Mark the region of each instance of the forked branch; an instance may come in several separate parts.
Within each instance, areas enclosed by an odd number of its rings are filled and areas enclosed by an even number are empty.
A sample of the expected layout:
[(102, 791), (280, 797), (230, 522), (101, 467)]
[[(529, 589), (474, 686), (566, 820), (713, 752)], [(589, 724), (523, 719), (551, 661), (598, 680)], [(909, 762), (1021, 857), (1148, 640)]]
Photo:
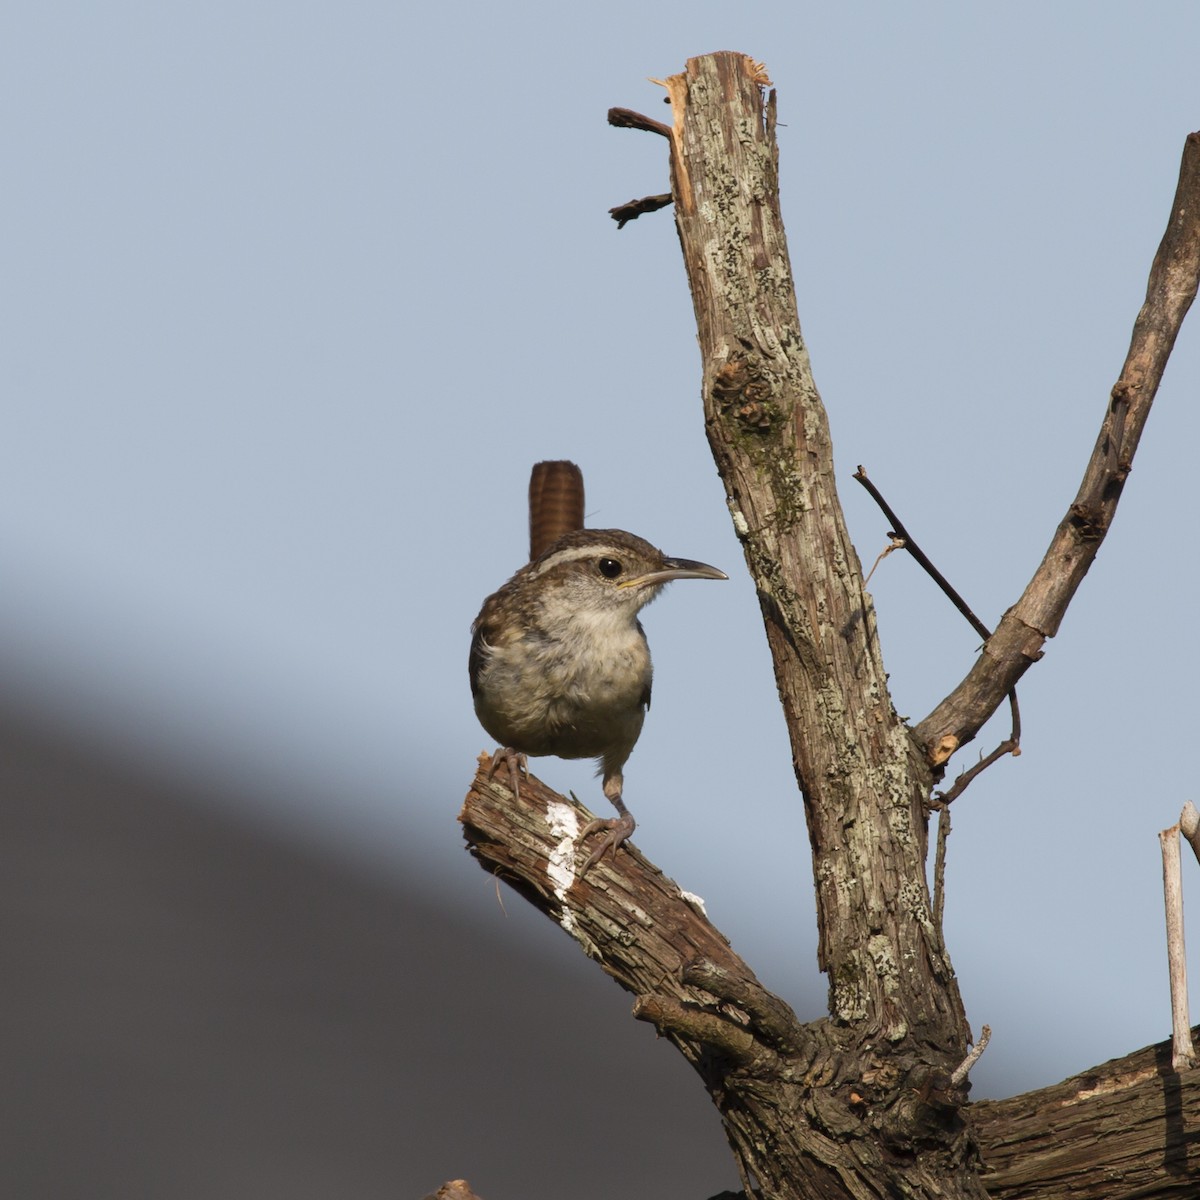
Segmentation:
[[(902, 1100), (923, 1096), (926, 1111), (935, 1110), (952, 1081), (908, 1076), (894, 1059), (854, 1073), (852, 1086), (838, 1085), (854, 1058), (838, 1048), (827, 1022), (800, 1023), (788, 1005), (765, 989), (702, 913), (697, 900), (682, 892), (629, 845), (580, 880), (572, 865), (570, 837), (587, 819), (587, 812), (531, 776), (522, 780), (520, 799), (513, 797), (499, 777), (489, 780), (485, 756), (460, 816), (470, 850), (485, 869), (506, 880), (560, 926), (621, 985), (636, 995), (635, 1015), (651, 1021), (678, 1046), (704, 1079), (718, 1107), (728, 1107), (727, 1127), (732, 1141), (754, 1132), (749, 1115), (776, 1088), (779, 1142), (802, 1142), (806, 1121), (836, 1134), (843, 1163), (853, 1156), (847, 1134), (867, 1133), (878, 1124), (882, 1084), (891, 1078)], [(1170, 1200), (1193, 1174), (1197, 1152), (1186, 1115), (1200, 1105), (1200, 1071), (1177, 1075), (1171, 1068), (1171, 1042), (1162, 1042), (1051, 1087), (1002, 1101), (971, 1105), (968, 1109), (991, 1200), (1041, 1200), (1048, 1196), (1113, 1197), (1114, 1165), (1119, 1164), (1122, 1196)], [(808, 1154), (789, 1196), (843, 1195), (834, 1187), (818, 1191), (820, 1172)], [(776, 1144), (782, 1160), (793, 1147)]]
[(695, 1043), (690, 1059), (696, 1063), (705, 1049), (756, 1057), (797, 1051), (805, 1041), (801, 1026), (787, 1004), (766, 990), (704, 913), (701, 900), (685, 893), (627, 842), (617, 856), (606, 856), (584, 873), (587, 854), (579, 848), (580, 833), (593, 816), (576, 801), (557, 794), (532, 775), (522, 777), (518, 797), (498, 775), (490, 779), (485, 756), (459, 817), (470, 850), (484, 868), (505, 880), (562, 928), (645, 1008), (638, 1015), (654, 1021), (661, 1031)]
[[(981, 1142), (990, 1168), (984, 1113), (976, 1123), (954, 1071), (969, 1068), (967, 1020), (926, 881), (927, 806), (933, 778), (928, 748), (972, 739), (1055, 631), (1111, 520), (1162, 371), (1200, 275), (1200, 134), (1188, 138), (1176, 201), (1125, 365), (1078, 496), (1026, 593), (1001, 622), (967, 680), (918, 727), (919, 744), (894, 710), (858, 562), (837, 499), (828, 423), (812, 377), (801, 331), (779, 204), (775, 98), (762, 67), (745, 56), (725, 52), (694, 59), (669, 80), (672, 195), (700, 336), (706, 428), (759, 599), (805, 807), (816, 884), (820, 966), (829, 978), (829, 1018), (801, 1025), (783, 1002), (766, 991), (693, 901), (629, 846), (582, 877), (576, 840), (589, 814), (528, 776), (518, 798), (481, 768), (460, 816), (472, 853), (555, 921), (637, 1000), (635, 1011), (675, 1044), (706, 1082), (744, 1175), (770, 1200), (833, 1200), (869, 1196), (986, 1200), (975, 1151)], [(1064, 1113), (1034, 1113), (1032, 1127), (994, 1126), (995, 1145), (1028, 1134), (1024, 1157), (1062, 1155)], [(1088, 1104), (1121, 1083), (1100, 1070), (1072, 1099), (1078, 1119), (1070, 1151), (1098, 1158)], [(1161, 1140), (1144, 1153), (1143, 1198), (1175, 1183), (1174, 1165), (1162, 1163)], [(1150, 1112), (1160, 1080), (1153, 1061), (1135, 1083)], [(1006, 1197), (1030, 1197), (1022, 1161), (1009, 1166)], [(624, 123), (664, 132), (641, 118)]]

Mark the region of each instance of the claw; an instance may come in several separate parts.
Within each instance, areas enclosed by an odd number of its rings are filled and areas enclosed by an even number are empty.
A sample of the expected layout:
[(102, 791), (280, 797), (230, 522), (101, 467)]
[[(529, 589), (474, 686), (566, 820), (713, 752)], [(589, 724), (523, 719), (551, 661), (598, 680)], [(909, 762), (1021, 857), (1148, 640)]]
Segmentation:
[(520, 792), (519, 788), (521, 775), (528, 773), (528, 758), (526, 754), (507, 747), (500, 747), (492, 756), (487, 778), (491, 780), (502, 763), (506, 764), (509, 778), (508, 783), (515, 799), (519, 799)]
[(596, 818), (588, 824), (580, 835), (577, 844), (581, 845), (591, 834), (604, 830), (608, 831), (591, 854), (580, 873), (582, 877), (597, 863), (611, 847), (614, 858), (617, 850), (634, 832), (636, 825), (634, 818), (628, 811), (624, 811), (618, 818)]

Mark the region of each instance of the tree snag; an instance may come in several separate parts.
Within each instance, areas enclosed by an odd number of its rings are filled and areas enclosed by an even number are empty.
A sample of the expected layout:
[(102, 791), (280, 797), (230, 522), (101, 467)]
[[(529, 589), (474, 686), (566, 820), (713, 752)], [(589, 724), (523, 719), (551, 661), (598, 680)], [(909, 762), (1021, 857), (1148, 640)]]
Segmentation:
[[(838, 501), (828, 428), (800, 330), (778, 195), (775, 97), (761, 64), (727, 51), (695, 59), (669, 80), (672, 198), (699, 331), (705, 425), (762, 610), (812, 844), (821, 966), (829, 981), (829, 1017), (806, 1025), (761, 985), (693, 900), (630, 846), (581, 877), (573, 841), (591, 814), (529, 777), (518, 798), (482, 765), (460, 815), (471, 853), (558, 923), (635, 998), (634, 1015), (654, 1023), (698, 1071), (720, 1112), (743, 1179), (767, 1200), (1072, 1196), (1173, 1196), (1200, 1154), (1178, 1123), (1182, 1096), (1195, 1096), (1195, 1083), (1170, 1075), (1157, 1048), (1099, 1068), (1079, 1080), (998, 1104), (969, 1107), (963, 1072), (972, 1038), (926, 882), (930, 791), (952, 751), (971, 739), (1053, 634), (1109, 526), (1165, 362), (1200, 276), (1200, 134), (1188, 137), (1176, 201), (1130, 350), (1077, 498), (1022, 599), (1007, 613), (964, 682), (912, 731), (897, 717), (887, 688), (872, 606)], [(1107, 1122), (1127, 1159), (1108, 1173), (1098, 1163), (1110, 1143), (1095, 1144), (1096, 1122)], [(1137, 1108), (1140, 1135), (1117, 1136), (1112, 1097)], [(1022, 1166), (1033, 1161), (1079, 1167), (1069, 1182), (1049, 1167), (1034, 1180)], [(619, 124), (660, 133), (657, 123), (625, 113)]]

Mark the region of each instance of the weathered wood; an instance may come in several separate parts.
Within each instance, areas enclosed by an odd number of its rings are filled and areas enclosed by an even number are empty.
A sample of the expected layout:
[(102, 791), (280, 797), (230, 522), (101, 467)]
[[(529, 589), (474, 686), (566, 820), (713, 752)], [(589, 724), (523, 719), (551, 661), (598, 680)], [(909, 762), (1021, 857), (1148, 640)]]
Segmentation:
[(931, 781), (890, 701), (875, 626), (858, 559), (845, 527), (837, 493), (829, 430), (801, 334), (785, 235), (779, 209), (773, 99), (765, 104), (761, 68), (740, 54), (719, 54), (689, 61), (686, 71), (665, 81), (675, 115), (672, 162), (677, 221), (699, 329), (706, 427), (749, 568), (756, 583), (806, 809), (817, 884), (820, 967), (829, 974), (832, 1015), (892, 1041), (918, 1037), (958, 1061), (966, 1050), (966, 1027), (953, 976), (932, 921), (925, 879), (926, 805)]
[[(992, 1195), (1005, 1197), (1200, 1195), (1168, 1190), (1188, 1150), (1168, 1125), (1183, 1111), (1137, 1089), (1170, 1089), (1162, 1076), (1099, 1069), (1071, 1093), (1042, 1103), (1039, 1092), (994, 1106), (966, 1104), (968, 1024), (926, 885), (927, 812), (935, 765), (977, 731), (985, 698), (991, 713), (1055, 629), (1115, 508), (1154, 390), (1200, 271), (1200, 134), (1189, 138), (1176, 209), (1084, 486), (1034, 584), (989, 640), (982, 663), (912, 736), (892, 707), (860, 565), (845, 528), (836, 489), (828, 427), (801, 335), (779, 203), (774, 95), (762, 67), (741, 54), (719, 53), (688, 61), (685, 71), (665, 81), (674, 116), (669, 131), (673, 203), (699, 329), (706, 428), (762, 609), (812, 844), (819, 924), (819, 964), (829, 977), (829, 1019), (803, 1025), (766, 990), (689, 897), (630, 846), (581, 874), (587, 854), (574, 843), (591, 814), (528, 776), (518, 797), (481, 767), (460, 816), (472, 854), (550, 916), (635, 999), (634, 1015), (653, 1022), (696, 1068), (720, 1111), (743, 1176), (764, 1200), (984, 1200), (980, 1145)], [(1144, 1135), (1117, 1169), (1147, 1191), (1114, 1191), (1116, 1176), (1091, 1173), (1076, 1191), (1064, 1191), (1055, 1166), (1085, 1159), (1099, 1129), (1119, 1120), (1104, 1097), (1137, 1092)], [(663, 134), (660, 123), (625, 113), (619, 123)], [(1037, 1156), (1049, 1164), (1044, 1185), (1023, 1164)], [(1162, 1163), (1162, 1145), (1182, 1146), (1180, 1159)]]
[[(916, 1056), (930, 1074), (950, 1073), (967, 1054), (968, 1028), (956, 981), (933, 916), (926, 880), (927, 806), (933, 777), (891, 704), (870, 602), (838, 499), (828, 424), (803, 342), (779, 201), (774, 95), (762, 67), (740, 54), (722, 53), (689, 60), (684, 72), (665, 81), (673, 113), (671, 162), (676, 219), (699, 332), (706, 428), (747, 564), (756, 585), (801, 789), (813, 855), (821, 968), (830, 980), (830, 1014), (867, 1055)], [(923, 1147), (909, 1145), (904, 1152), (924, 1155), (928, 1192), (917, 1185), (911, 1167), (892, 1172), (911, 1196), (979, 1194), (960, 1164), (970, 1155), (948, 1098), (948, 1117)], [(843, 1147), (835, 1160), (847, 1195), (882, 1184), (855, 1178)], [(815, 1128), (809, 1152), (818, 1158), (828, 1152)], [(848, 1063), (847, 1088), (867, 1066)], [(931, 1161), (944, 1154), (942, 1177)]]
[[(501, 778), (487, 779), (490, 760), (484, 755), (460, 816), (469, 847), (482, 866), (512, 885), (558, 925), (623, 988), (635, 996), (636, 1018), (650, 1021), (688, 1058), (726, 1119), (732, 1141), (775, 1122), (773, 1153), (782, 1170), (816, 1123), (825, 1147), (845, 1169), (868, 1166), (851, 1142), (855, 1133), (892, 1154), (881, 1132), (900, 1114), (927, 1120), (947, 1117), (948, 1081), (904, 1075), (905, 1062), (881, 1052), (870, 1064), (852, 1056), (826, 1021), (802, 1026), (785, 1002), (765, 989), (703, 912), (702, 901), (682, 891), (630, 844), (580, 877), (586, 853), (575, 851), (574, 840), (593, 814), (528, 775), (515, 799)], [(1162, 1042), (1038, 1091), (966, 1106), (962, 1111), (978, 1148), (982, 1187), (993, 1200), (1175, 1200), (1200, 1194), (1200, 1072), (1177, 1073), (1171, 1067), (1171, 1042)], [(797, 1180), (776, 1177), (766, 1195), (840, 1197), (861, 1194), (831, 1182), (810, 1162)], [(918, 1153), (904, 1175), (915, 1189), (923, 1172)], [(847, 1085), (856, 1062), (860, 1078)]]
[(555, 793), (531, 775), (521, 778), (519, 797), (510, 792), (505, 771), (492, 778), (486, 754), (459, 815), (471, 854), (553, 920), (620, 985), (635, 996), (634, 1016), (653, 1023), (696, 1069), (723, 1117), (727, 1136), (745, 1175), (756, 1178), (761, 1196), (779, 1200), (835, 1200), (872, 1194), (861, 1181), (903, 1177), (906, 1196), (986, 1196), (981, 1187), (956, 1188), (947, 1186), (945, 1145), (948, 1133), (967, 1159), (972, 1153), (958, 1110), (966, 1096), (916, 1050), (884, 1042), (864, 1048), (851, 1031), (825, 1020), (802, 1025), (785, 1002), (765, 989), (703, 913), (701, 900), (688, 895), (629, 844), (582, 873), (589, 852), (576, 841), (592, 815), (576, 801)]
[(983, 1180), (993, 1200), (1193, 1200), (1200, 1195), (1200, 1070), (1178, 1074), (1171, 1067), (1171, 1042), (1165, 1041), (1094, 1068), (1053, 1086), (1006, 1099), (973, 1104), (968, 1112), (981, 1149), (984, 1166)]
[[(459, 817), (471, 853), (490, 871), (498, 875), (565, 930), (620, 985), (637, 997), (653, 996), (683, 1005), (700, 1006), (711, 995), (681, 981), (685, 966), (703, 961), (746, 986), (762, 991), (750, 970), (703, 914), (698, 900), (691, 898), (628, 843), (615, 857), (608, 855), (583, 875), (589, 851), (577, 846), (580, 833), (594, 816), (575, 800), (556, 794), (533, 775), (521, 777), (519, 798), (512, 795), (505, 771), (489, 779), (490, 759), (485, 755)], [(796, 1020), (782, 1000), (777, 1002), (791, 1022)]]
[[(890, 1194), (854, 1190), (853, 1177), (878, 1169), (872, 1153), (900, 1172), (907, 1189), (894, 1195), (919, 1196), (928, 1179), (920, 1154), (904, 1158), (897, 1135), (953, 1119), (961, 1096), (947, 1079), (920, 1073), (919, 1063), (884, 1046), (867, 1059), (853, 1052), (842, 1032), (825, 1021), (802, 1025), (786, 1003), (768, 991), (704, 914), (701, 901), (680, 889), (631, 845), (579, 876), (587, 854), (573, 842), (592, 814), (530, 775), (515, 799), (500, 776), (489, 780), (485, 755), (459, 815), (470, 850), (485, 868), (506, 881), (555, 922), (622, 987), (635, 996), (634, 1016), (653, 1022), (697, 1070), (724, 1119), (736, 1153), (740, 1142), (770, 1132), (774, 1176), (763, 1195), (801, 1198)], [(1053, 1087), (958, 1109), (978, 1147), (962, 1166), (981, 1169), (980, 1185), (993, 1200), (1163, 1200), (1200, 1195), (1200, 1071), (1175, 1074), (1167, 1041), (1089, 1070)], [(824, 1171), (809, 1151), (815, 1143), (842, 1174)]]
[(1180, 846), (1180, 827), (1176, 824), (1160, 832), (1159, 837), (1162, 855), (1167, 947), (1172, 1018), (1173, 1042), (1172, 1067), (1177, 1070), (1191, 1069), (1196, 1065), (1197, 1058), (1190, 1034), (1186, 953), (1185, 946), (1182, 876)]
[(945, 746), (956, 748), (971, 740), (1023, 674), (1042, 654), (1045, 641), (1057, 632), (1067, 608), (1111, 526), (1147, 418), (1180, 327), (1196, 295), (1200, 273), (1200, 131), (1186, 137), (1177, 188), (1167, 228), (1151, 268), (1145, 300), (1134, 325), (1130, 347), (1120, 376), (1113, 388), (1098, 437), (1076, 497), (1055, 532), (1047, 552), (1019, 600), (1006, 613), (964, 680), (914, 729), (914, 735), (933, 761), (941, 761)]

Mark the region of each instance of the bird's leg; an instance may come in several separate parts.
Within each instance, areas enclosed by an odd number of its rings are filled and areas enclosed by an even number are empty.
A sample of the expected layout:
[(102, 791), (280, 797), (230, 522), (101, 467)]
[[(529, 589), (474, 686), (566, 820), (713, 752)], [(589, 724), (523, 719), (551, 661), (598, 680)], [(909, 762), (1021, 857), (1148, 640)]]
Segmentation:
[(603, 792), (619, 813), (618, 818), (596, 818), (586, 826), (579, 838), (580, 844), (593, 833), (603, 830), (608, 830), (586, 862), (580, 875), (585, 875), (595, 863), (599, 861), (610, 847), (615, 857), (616, 850), (632, 835), (636, 826), (635, 820), (624, 804), (622, 798), (623, 776), (620, 770), (606, 772), (603, 783)]
[(502, 763), (506, 764), (509, 778), (509, 785), (515, 799), (519, 799), (519, 786), (522, 773), (528, 773), (528, 757), (525, 753), (517, 751), (510, 747), (502, 747), (497, 749), (491, 757), (491, 763), (487, 777), (490, 782)]

